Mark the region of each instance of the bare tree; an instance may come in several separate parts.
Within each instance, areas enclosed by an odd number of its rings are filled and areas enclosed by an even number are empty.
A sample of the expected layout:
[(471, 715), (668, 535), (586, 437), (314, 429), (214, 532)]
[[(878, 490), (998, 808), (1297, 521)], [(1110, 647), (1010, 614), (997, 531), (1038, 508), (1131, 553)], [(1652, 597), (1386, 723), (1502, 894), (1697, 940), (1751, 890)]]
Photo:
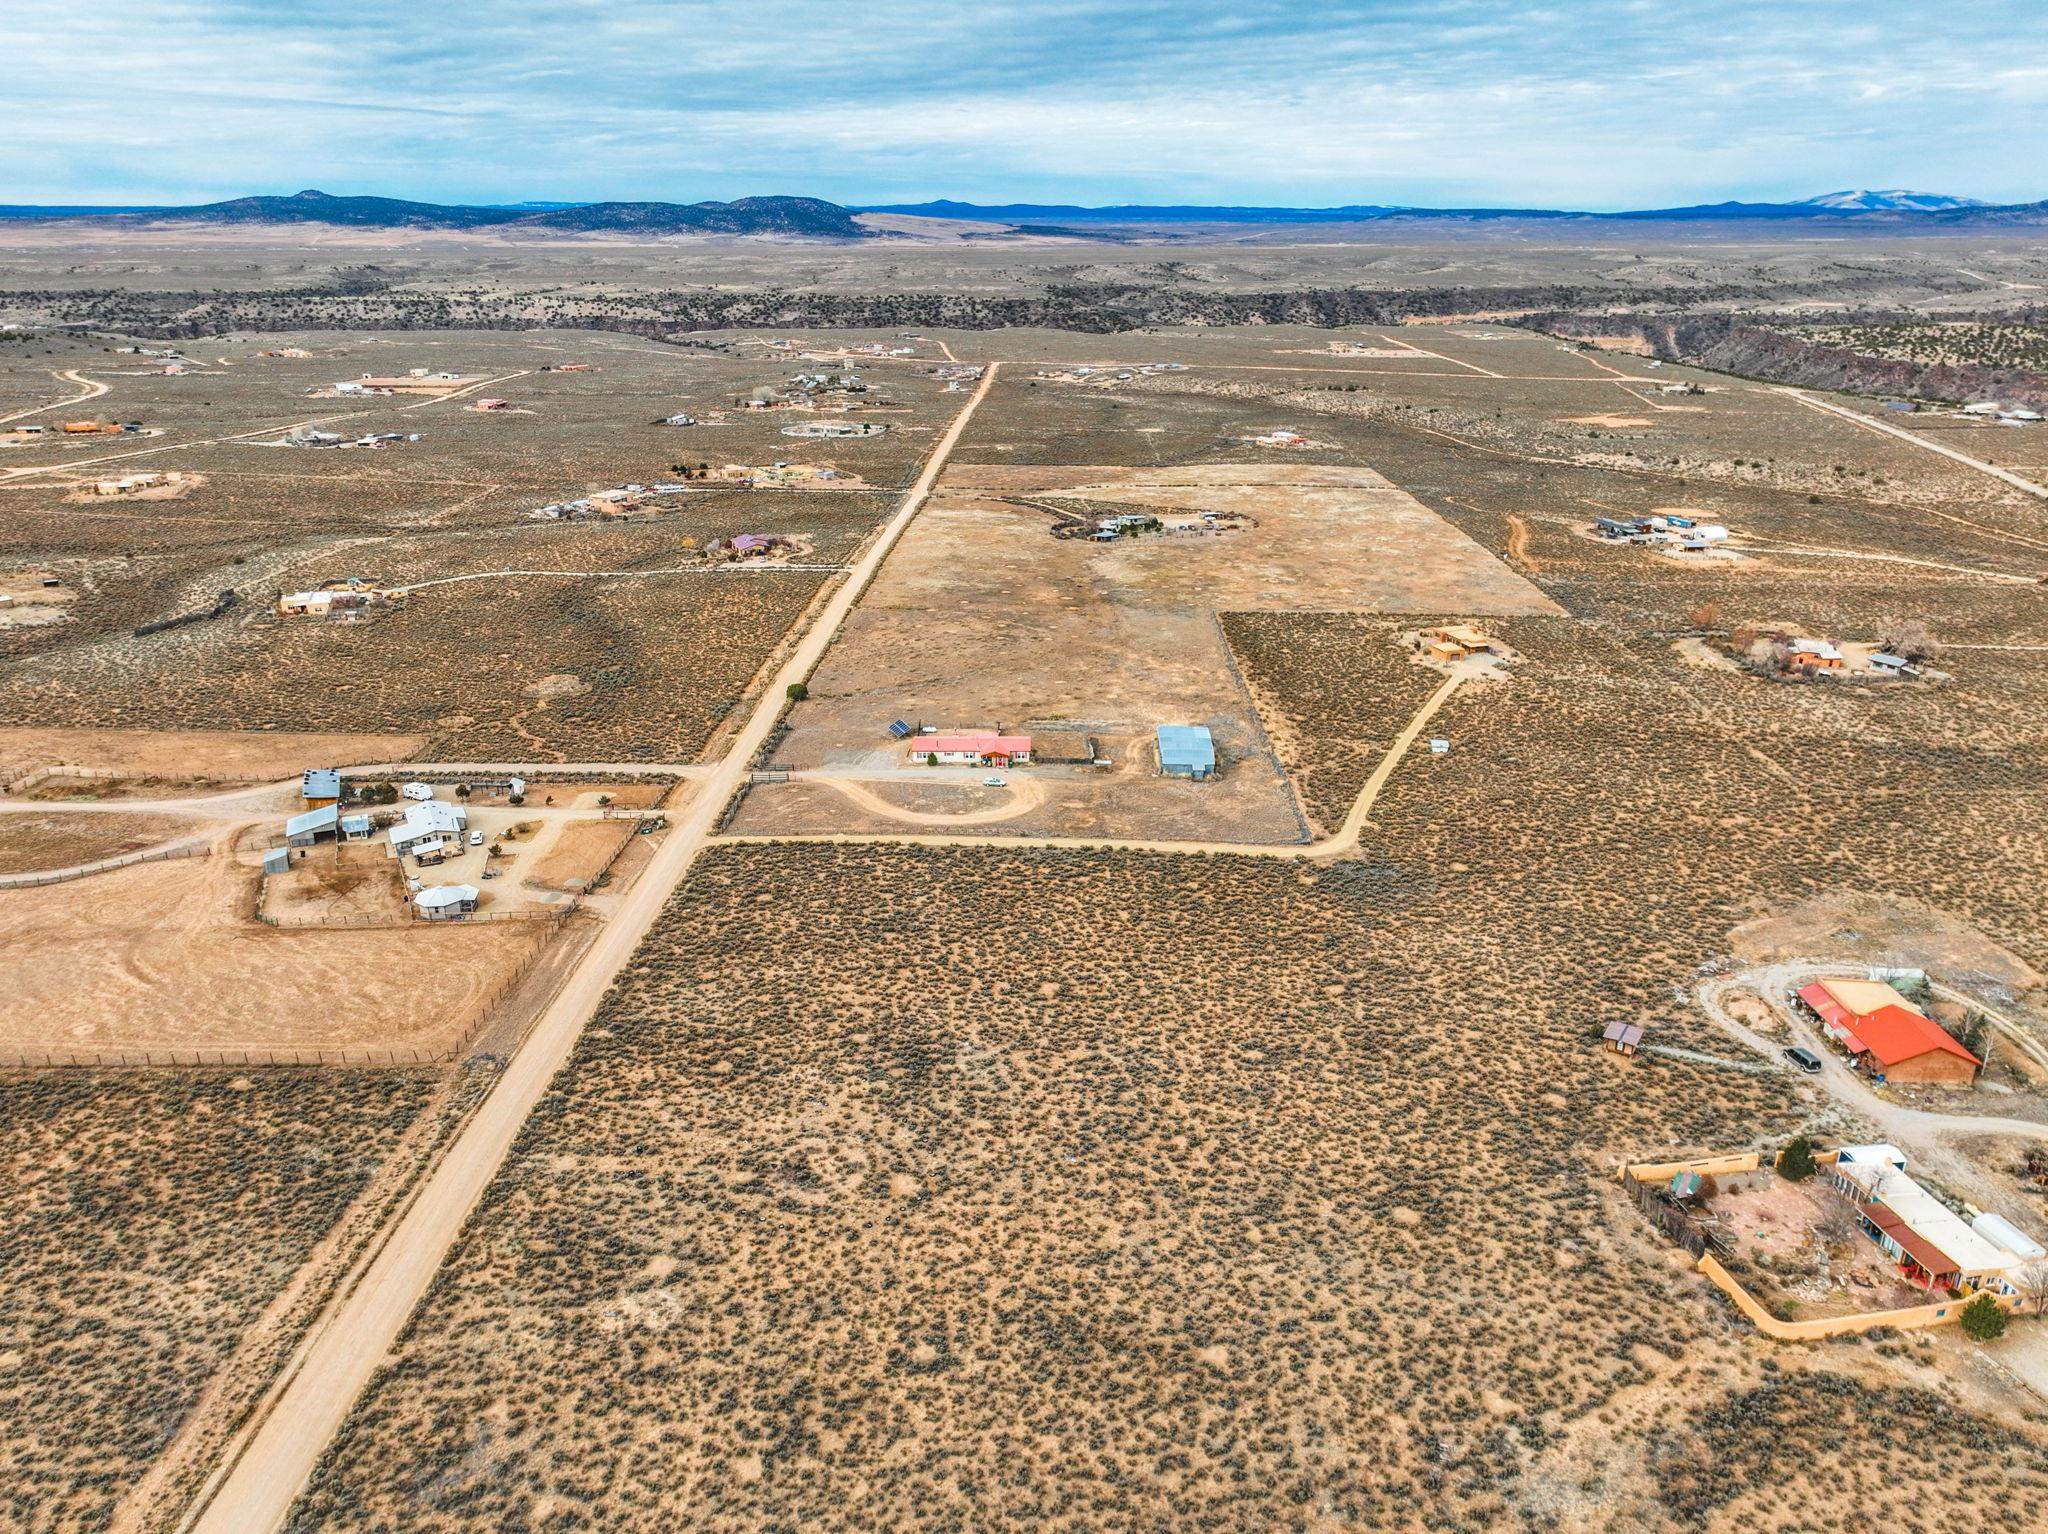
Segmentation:
[(2010, 1281), (2020, 1294), (2023, 1304), (2038, 1316), (2048, 1312), (2048, 1259), (2036, 1261), (2010, 1275)]
[(1882, 636), (1884, 648), (1912, 663), (1933, 659), (1938, 653), (1938, 647), (1924, 621), (1916, 618), (1896, 620), (1886, 626)]

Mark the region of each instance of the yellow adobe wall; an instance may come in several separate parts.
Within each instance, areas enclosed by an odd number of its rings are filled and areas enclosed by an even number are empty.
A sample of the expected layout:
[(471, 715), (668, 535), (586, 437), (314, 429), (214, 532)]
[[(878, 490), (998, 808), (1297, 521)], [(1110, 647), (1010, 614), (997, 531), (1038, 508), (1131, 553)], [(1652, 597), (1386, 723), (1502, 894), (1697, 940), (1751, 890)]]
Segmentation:
[(1754, 1151), (1663, 1163), (1641, 1163), (1622, 1167), (1620, 1175), (1630, 1176), (1641, 1182), (1663, 1181), (1681, 1172), (1692, 1171), (1708, 1177), (1756, 1170), (1760, 1164), (1760, 1154)]
[[(1783, 1340), (1813, 1341), (1886, 1327), (1908, 1330), (1948, 1324), (1956, 1321), (1973, 1296), (1912, 1307), (1836, 1317), (1784, 1322), (1769, 1313), (1710, 1253), (1699, 1259), (1698, 1270), (1723, 1291), (1764, 1334)], [(1994, 1301), (2009, 1312), (2017, 1308), (2017, 1298), (1993, 1294)]]

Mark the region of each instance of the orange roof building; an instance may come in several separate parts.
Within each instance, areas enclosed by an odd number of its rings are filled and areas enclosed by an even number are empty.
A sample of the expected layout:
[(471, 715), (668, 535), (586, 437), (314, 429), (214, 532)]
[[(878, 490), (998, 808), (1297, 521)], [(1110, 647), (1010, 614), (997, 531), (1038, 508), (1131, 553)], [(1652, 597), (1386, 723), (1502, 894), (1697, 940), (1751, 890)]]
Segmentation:
[(1886, 982), (1823, 978), (1800, 989), (1798, 996), (1820, 1018), (1825, 1030), (1868, 1069), (1892, 1082), (1969, 1086), (1975, 1082), (1983, 1062)]

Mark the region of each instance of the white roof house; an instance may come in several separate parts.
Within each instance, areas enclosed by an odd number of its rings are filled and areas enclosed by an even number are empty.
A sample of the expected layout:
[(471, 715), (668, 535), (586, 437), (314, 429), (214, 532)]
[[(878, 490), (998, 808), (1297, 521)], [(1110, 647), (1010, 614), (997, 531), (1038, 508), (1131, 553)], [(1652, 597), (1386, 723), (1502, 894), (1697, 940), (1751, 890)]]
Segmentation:
[(419, 891), (414, 897), (414, 903), (425, 916), (448, 915), (475, 909), (480, 891), (474, 886), (463, 883), (429, 888)]
[(1869, 1161), (1838, 1162), (1838, 1173), (1864, 1195), (1868, 1202), (1881, 1204), (1899, 1217), (1912, 1231), (1950, 1259), (1965, 1276), (1999, 1274), (2023, 1265), (2023, 1259), (1979, 1233), (1894, 1163), (1874, 1158)]
[(434, 800), (409, 805), (402, 820), (389, 830), (388, 839), (394, 854), (402, 853), (417, 844), (438, 837), (458, 835), (467, 828), (467, 812), (461, 805), (446, 801)]

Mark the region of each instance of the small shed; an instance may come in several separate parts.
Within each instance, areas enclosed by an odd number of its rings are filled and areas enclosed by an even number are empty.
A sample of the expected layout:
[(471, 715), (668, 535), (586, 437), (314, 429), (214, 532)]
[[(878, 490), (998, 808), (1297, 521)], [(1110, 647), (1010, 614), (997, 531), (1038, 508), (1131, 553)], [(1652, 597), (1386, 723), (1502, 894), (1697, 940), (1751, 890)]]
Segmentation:
[(1201, 781), (1215, 774), (1216, 759), (1212, 735), (1209, 729), (1203, 726), (1161, 725), (1156, 731), (1161, 774)]
[(1643, 1026), (1616, 1021), (1606, 1025), (1602, 1037), (1606, 1047), (1616, 1053), (1626, 1056), (1634, 1056), (1640, 1049), (1644, 1035)]
[(305, 847), (314, 845), (320, 838), (335, 836), (338, 830), (338, 807), (331, 802), (323, 806), (305, 811), (288, 819), (285, 825), (287, 843), (291, 846)]
[(423, 889), (414, 896), (414, 904), (420, 916), (428, 920), (459, 920), (476, 909), (480, 893), (476, 887), (468, 884), (457, 884)]
[(280, 847), (267, 850), (262, 858), (262, 872), (266, 877), (287, 872), (290, 866), (290, 851), (288, 847)]
[(339, 821), (339, 830), (341, 839), (351, 841), (367, 840), (373, 835), (373, 825), (371, 816), (366, 813), (343, 816)]
[(302, 777), (302, 796), (306, 805), (311, 808), (334, 804), (339, 800), (341, 789), (340, 769), (322, 769), (308, 769)]

